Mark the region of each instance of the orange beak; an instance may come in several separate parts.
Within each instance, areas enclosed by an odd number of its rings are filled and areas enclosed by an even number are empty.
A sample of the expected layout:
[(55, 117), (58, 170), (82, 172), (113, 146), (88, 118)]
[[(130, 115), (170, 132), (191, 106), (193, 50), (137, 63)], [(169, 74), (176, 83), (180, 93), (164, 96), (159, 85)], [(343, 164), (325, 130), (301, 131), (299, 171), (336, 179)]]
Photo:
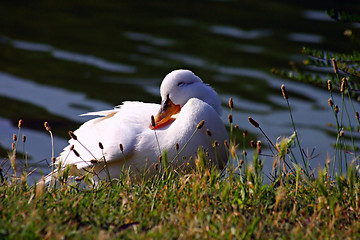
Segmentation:
[(166, 100), (162, 102), (161, 108), (157, 114), (154, 119), (155, 121), (155, 127), (153, 127), (150, 123), (150, 128), (152, 129), (156, 129), (161, 127), (167, 124), (172, 122), (172, 118), (171, 117), (175, 114), (179, 113), (181, 108), (180, 109), (180, 105), (176, 105), (171, 101), (169, 97), (168, 96)]

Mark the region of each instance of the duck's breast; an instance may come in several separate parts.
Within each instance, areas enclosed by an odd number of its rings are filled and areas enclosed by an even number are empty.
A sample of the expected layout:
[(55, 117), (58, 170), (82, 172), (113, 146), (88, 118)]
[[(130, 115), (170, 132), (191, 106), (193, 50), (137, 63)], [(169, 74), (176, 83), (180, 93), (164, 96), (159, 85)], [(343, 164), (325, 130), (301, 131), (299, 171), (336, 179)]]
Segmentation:
[[(192, 98), (184, 105), (174, 122), (165, 127), (156, 130), (156, 137), (154, 131), (149, 129), (140, 136), (137, 145), (138, 152), (137, 160), (135, 160), (137, 166), (142, 166), (146, 160), (146, 166), (150, 167), (150, 171), (153, 171), (153, 166), (158, 162), (159, 150), (159, 146), (162, 152), (166, 149), (168, 157), (168, 161), (178, 165), (183, 165), (187, 164), (191, 156), (195, 159), (198, 148), (202, 145), (212, 161), (217, 161), (220, 168), (222, 168), (225, 162), (227, 161), (225, 149), (223, 143), (225, 139), (228, 139), (228, 135), (224, 125), (217, 112), (208, 104), (196, 98)], [(220, 143), (217, 149), (217, 156), (212, 142), (216, 140)], [(205, 122), (204, 126), (200, 129), (196, 130), (198, 125), (203, 119)], [(212, 137), (208, 136), (206, 133), (207, 128), (212, 133)], [(179, 150), (176, 150), (175, 145), (179, 143)], [(184, 146), (185, 147), (177, 157), (177, 155)], [(158, 147), (157, 141), (160, 143)], [(194, 165), (193, 162), (188, 163)], [(195, 131), (197, 132), (193, 135)]]

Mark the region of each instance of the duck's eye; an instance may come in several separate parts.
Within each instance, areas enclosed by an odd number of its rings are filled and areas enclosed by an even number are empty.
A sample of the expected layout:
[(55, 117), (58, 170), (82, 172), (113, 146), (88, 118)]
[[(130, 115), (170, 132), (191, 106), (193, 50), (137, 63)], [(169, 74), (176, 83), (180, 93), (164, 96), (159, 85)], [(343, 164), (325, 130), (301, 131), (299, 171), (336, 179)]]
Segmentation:
[(181, 87), (185, 85), (185, 83), (183, 82), (181, 82), (176, 85), (180, 87)]

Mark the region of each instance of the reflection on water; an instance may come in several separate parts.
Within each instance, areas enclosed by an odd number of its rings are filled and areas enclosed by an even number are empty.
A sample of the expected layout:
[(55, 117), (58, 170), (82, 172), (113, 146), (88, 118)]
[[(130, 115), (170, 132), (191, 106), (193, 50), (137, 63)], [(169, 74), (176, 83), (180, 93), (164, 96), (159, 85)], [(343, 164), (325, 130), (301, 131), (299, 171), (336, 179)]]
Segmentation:
[[(324, 49), (351, 52), (353, 47), (342, 36), (344, 29), (355, 25), (336, 24), (326, 16), (322, 2), (305, 1), (300, 4), (287, 2), (267, 1), (262, 5), (254, 1), (224, 2), (209, 1), (205, 4), (187, 3), (186, 9), (171, 2), (156, 3), (137, 6), (131, 0), (95, 6), (91, 3), (58, 3), (62, 8), (55, 9), (44, 3), (38, 3), (37, 8), (31, 10), (36, 18), (27, 17), (27, 6), (11, 2), (4, 3), (0, 8), (4, 14), (0, 18), (0, 98), (9, 104), (0, 111), (0, 148), (9, 150), (13, 133), (17, 133), (17, 121), (36, 109), (44, 109), (51, 117), (65, 122), (56, 126), (61, 131), (68, 132), (67, 126), (87, 120), (79, 115), (85, 112), (108, 109), (126, 100), (136, 100), (148, 102), (160, 102), (159, 86), (163, 77), (174, 68), (189, 68), (218, 91), (224, 107), (223, 121), (227, 123), (227, 100), (233, 96), (235, 105), (234, 120), (241, 128), (260, 134), (246, 121), (249, 115), (259, 122), (266, 133), (275, 141), (280, 135), (292, 135), (292, 129), (287, 108), (280, 91), (281, 84), (285, 83), (289, 92), (294, 117), (303, 147), (311, 149), (315, 147), (320, 155), (312, 164), (313, 168), (323, 164), (327, 153), (334, 154), (331, 145), (335, 140), (334, 130), (326, 124), (335, 122), (327, 104), (328, 92), (306, 85), (292, 82), (272, 76), (269, 71), (272, 67), (287, 68), (290, 60), (300, 62), (304, 59), (299, 53), (303, 45)], [(32, 157), (32, 161), (49, 159), (50, 145), (48, 133), (37, 129), (29, 116), (24, 134), (29, 135), (26, 150)], [(57, 136), (55, 140), (55, 150), (58, 154), (66, 144), (67, 139)], [(264, 160), (266, 169), (271, 169), (272, 158)], [(331, 69), (309, 69), (327, 74)], [(343, 9), (347, 7), (355, 9), (360, 7), (342, 4)], [(340, 102), (339, 96), (335, 96), (335, 101)], [(97, 14), (93, 12), (94, 7), (98, 9)], [(35, 116), (46, 121), (46, 117)]]
[(58, 59), (76, 63), (85, 64), (102, 69), (107, 71), (125, 73), (133, 73), (136, 71), (136, 67), (121, 64), (108, 61), (94, 56), (81, 54), (68, 51), (60, 50), (48, 45), (40, 43), (27, 42), (25, 41), (15, 40), (10, 42), (15, 48), (32, 51), (45, 52), (50, 53), (53, 57)]
[(84, 93), (74, 92), (70, 92), (64, 89), (54, 87), (40, 84), (24, 79), (6, 73), (0, 72), (0, 96), (4, 96), (10, 98), (14, 98), (43, 108), (55, 115), (60, 115), (71, 120), (79, 122), (84, 121), (85, 118), (78, 116), (86, 111), (111, 108), (112, 106), (104, 102), (90, 99), (88, 99)]
[(243, 52), (258, 54), (262, 53), (262, 52), (266, 49), (260, 46), (250, 45), (237, 45), (236, 48), (237, 49)]
[(220, 34), (220, 35), (232, 37), (242, 39), (253, 39), (266, 37), (271, 35), (271, 29), (257, 30), (244, 31), (244, 30), (228, 26), (214, 26), (211, 28), (211, 32), (215, 34)]
[(132, 32), (125, 32), (124, 35), (128, 37), (131, 40), (138, 41), (142, 41), (147, 43), (151, 45), (160, 46), (172, 46), (176, 43), (173, 40), (155, 37), (148, 34)]
[(296, 41), (306, 43), (322, 43), (323, 41), (323, 37), (319, 35), (303, 33), (289, 33), (288, 36), (289, 40), (294, 41)]
[(323, 21), (331, 22), (332, 21), (327, 15), (324, 11), (307, 10), (305, 11), (304, 12), (304, 17), (312, 20)]

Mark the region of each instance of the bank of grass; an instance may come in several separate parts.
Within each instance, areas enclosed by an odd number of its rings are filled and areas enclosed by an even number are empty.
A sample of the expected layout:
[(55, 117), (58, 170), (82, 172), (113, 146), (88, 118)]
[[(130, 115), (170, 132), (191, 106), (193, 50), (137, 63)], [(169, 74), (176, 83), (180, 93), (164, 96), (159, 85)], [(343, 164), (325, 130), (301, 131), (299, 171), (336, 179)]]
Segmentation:
[[(69, 178), (66, 172), (48, 186), (44, 186), (42, 180), (38, 185), (29, 186), (26, 180), (32, 169), (27, 165), (27, 156), (16, 155), (16, 151), (21, 145), (20, 140), (14, 135), (13, 151), (9, 153), (9, 159), (12, 170), (0, 172), (0, 239), (160, 239), (342, 239), (360, 239), (360, 186), (358, 158), (356, 152), (354, 127), (345, 127), (342, 119), (349, 119), (349, 112), (341, 102), (337, 108), (329, 99), (330, 110), (334, 111), (337, 133), (334, 158), (324, 159), (324, 166), (315, 170), (310, 168), (307, 157), (298, 153), (298, 160), (294, 151), (303, 151), (298, 140), (294, 120), (291, 115), (291, 107), (286, 89), (281, 86), (283, 96), (289, 108), (290, 119), (294, 132), (292, 136), (280, 138), (274, 143), (268, 138), (258, 122), (249, 117), (249, 122), (262, 133), (272, 149), (267, 149), (266, 154), (272, 153), (274, 161), (272, 173), (265, 173), (271, 179), (264, 184), (263, 157), (262, 142), (251, 142), (249, 149), (243, 148), (243, 152), (237, 151), (249, 141), (246, 131), (241, 132), (237, 125), (233, 125), (232, 113), (233, 101), (229, 101), (231, 112), (229, 116), (230, 130), (230, 139), (234, 139), (236, 135), (242, 135), (242, 140), (225, 142), (228, 150), (229, 162), (225, 169), (221, 172), (209, 165), (205, 154), (200, 147), (196, 161), (196, 168), (190, 172), (184, 173), (168, 169), (149, 179), (136, 179), (126, 172), (117, 180), (112, 182), (103, 182), (94, 188), (89, 174), (83, 178)], [(340, 95), (346, 96), (350, 90), (345, 78), (339, 80)], [(337, 83), (329, 82), (330, 97)], [(23, 162), (21, 167), (17, 167), (16, 156)], [(45, 128), (52, 136), (50, 127), (46, 122)], [(351, 136), (350, 140), (344, 138), (344, 132)], [(22, 137), (22, 144), (25, 149), (26, 138)], [(22, 123), (20, 120), (18, 136), (20, 136)], [(214, 143), (214, 147), (221, 143)], [(167, 162), (164, 158), (162, 164)], [(355, 112), (357, 119), (359, 114)]]
[[(251, 142), (250, 147), (239, 154), (239, 150), (249, 141), (246, 131), (242, 132), (242, 141), (237, 142), (232, 141), (223, 143), (228, 147), (229, 163), (223, 171), (211, 168), (201, 147), (196, 160), (196, 168), (189, 173), (175, 173), (174, 169), (169, 169), (150, 179), (136, 179), (125, 171), (121, 178), (111, 183), (103, 182), (94, 188), (89, 175), (83, 178), (68, 178), (66, 172), (48, 186), (41, 183), (29, 187), (26, 181), (27, 175), (31, 173), (31, 169), (27, 164), (27, 158), (18, 153), (23, 162), (22, 167), (15, 161), (16, 149), (22, 145), (14, 135), (13, 151), (8, 155), (13, 170), (0, 172), (0, 239), (168, 239), (351, 239), (360, 239), (360, 198), (360, 181), (354, 140), (350, 141), (352, 148), (345, 144), (344, 131), (352, 131), (350, 127), (345, 130), (338, 122), (335, 154), (334, 158), (325, 160), (324, 168), (311, 169), (307, 158), (298, 153), (300, 159), (296, 159), (293, 153), (302, 150), (297, 137), (295, 124), (291, 116), (291, 108), (286, 90), (282, 85), (283, 96), (288, 105), (294, 132), (292, 136), (281, 138), (274, 143), (268, 138), (272, 150), (265, 150), (273, 154), (274, 162), (272, 173), (265, 173), (271, 179), (264, 184), (263, 157), (262, 142)], [(241, 133), (238, 126), (234, 125), (230, 112), (230, 140)], [(267, 138), (266, 133), (256, 121), (249, 116), (249, 122)], [(336, 117), (343, 108), (337, 109), (332, 104), (331, 108)], [(346, 168), (334, 170), (334, 166), (346, 166)], [(46, 130), (51, 133), (50, 125), (45, 124)], [(233, 103), (230, 99), (229, 104), (232, 112)], [(19, 121), (19, 136), (22, 122)], [(346, 94), (343, 88), (340, 94)], [(23, 138), (23, 146), (27, 140)]]
[[(126, 172), (119, 179), (111, 183), (103, 182), (93, 188), (89, 176), (75, 180), (67, 177), (66, 172), (48, 187), (41, 183), (30, 187), (26, 181), (27, 175), (32, 173), (25, 156), (17, 156), (23, 160), (23, 169), (16, 168), (16, 149), (20, 147), (19, 139), (14, 135), (13, 151), (8, 156), (13, 170), (7, 171), (0, 167), (0, 239), (250, 239), (360, 239), (360, 199), (359, 156), (356, 138), (360, 127), (359, 115), (352, 101), (357, 88), (353, 86), (353, 80), (340, 65), (343, 61), (334, 58), (326, 60), (332, 65), (335, 74), (332, 81), (326, 81), (329, 92), (329, 110), (334, 113), (335, 124), (333, 130), (336, 134), (333, 154), (329, 154), (328, 159), (321, 159), (325, 166), (314, 169), (310, 168), (308, 156), (305, 155), (298, 139), (296, 126), (291, 113), (291, 106), (285, 86), (280, 87), (289, 110), (289, 118), (294, 132), (292, 136), (280, 138), (275, 143), (267, 137), (265, 131), (253, 118), (249, 117), (249, 122), (262, 133), (269, 142), (270, 149), (266, 154), (272, 153), (274, 161), (272, 172), (267, 174), (271, 179), (264, 184), (263, 151), (261, 141), (250, 143), (251, 148), (246, 150), (249, 140), (245, 130), (234, 142), (235, 137), (240, 134), (237, 124), (233, 126), (232, 111), (229, 116), (230, 130), (230, 141), (224, 143), (228, 148), (229, 163), (222, 172), (210, 167), (203, 151), (199, 149), (196, 166), (190, 173), (176, 173), (171, 168), (150, 179), (136, 179)], [(334, 103), (333, 94), (340, 94), (342, 98), (340, 103)], [(45, 124), (46, 130), (52, 135), (49, 125)], [(231, 112), (233, 108), (233, 102), (229, 101)], [(16, 136), (20, 136), (21, 122), (19, 122), (19, 132)], [(349, 102), (351, 107), (346, 107), (345, 101)], [(23, 147), (27, 140), (23, 138)], [(240, 155), (238, 149), (244, 150)]]
[[(66, 172), (48, 186), (41, 183), (30, 187), (26, 181), (27, 175), (30, 171), (26, 163), (26, 156), (23, 156), (23, 169), (17, 168), (14, 157), (19, 141), (14, 135), (14, 150), (9, 155), (9, 160), (16, 171), (1, 172), (0, 200), (0, 239), (11, 239), (175, 239), (355, 239), (360, 239), (360, 211), (359, 204), (360, 184), (357, 161), (351, 161), (346, 166), (346, 171), (334, 171), (332, 166), (349, 154), (349, 150), (345, 150), (344, 139), (337, 147), (335, 157), (342, 156), (333, 160), (328, 159), (325, 165), (316, 172), (309, 168), (308, 161), (294, 158), (293, 152), (302, 150), (298, 146), (295, 124), (293, 122), (294, 134), (275, 143), (269, 141), (272, 148), (274, 163), (269, 183), (264, 183), (262, 145), (260, 141), (250, 143), (251, 147), (240, 154), (234, 141), (223, 143), (228, 147), (229, 163), (222, 172), (210, 166), (203, 150), (199, 149), (195, 168), (189, 173), (176, 173), (173, 169), (169, 169), (150, 179), (136, 179), (126, 172), (117, 180), (111, 183), (103, 182), (94, 188), (89, 175), (79, 179), (68, 178)], [(240, 133), (229, 114), (230, 138)], [(255, 120), (250, 117), (249, 122), (266, 136), (265, 132)], [(282, 85), (282, 92), (292, 114), (286, 89)], [(245, 131), (243, 135), (243, 146), (248, 139)], [(339, 128), (338, 139), (343, 137), (342, 128)], [(230, 99), (229, 104), (232, 112), (233, 103)], [(46, 129), (51, 133), (49, 125), (45, 124)], [(20, 121), (18, 136), (21, 128)]]
[(104, 183), (95, 189), (87, 188), (84, 182), (80, 185), (76, 181), (64, 183), (59, 182), (57, 187), (48, 189), (41, 185), (30, 187), (22, 180), (4, 182), (0, 188), (0, 239), (112, 239), (116, 238), (141, 239), (245, 239), (249, 238), (260, 239), (325, 239), (332, 238), (360, 239), (359, 178), (353, 175), (352, 167), (349, 167), (349, 176), (339, 176), (336, 182), (331, 180), (326, 170), (319, 170), (318, 178), (310, 179), (303, 173), (283, 175), (270, 184), (262, 184), (261, 161), (255, 161), (253, 166), (243, 167), (244, 173), (240, 175), (227, 168), (227, 176), (223, 176), (220, 172), (200, 165), (193, 172), (176, 176), (171, 173), (147, 180), (136, 180), (125, 173), (120, 180), (113, 183)]

